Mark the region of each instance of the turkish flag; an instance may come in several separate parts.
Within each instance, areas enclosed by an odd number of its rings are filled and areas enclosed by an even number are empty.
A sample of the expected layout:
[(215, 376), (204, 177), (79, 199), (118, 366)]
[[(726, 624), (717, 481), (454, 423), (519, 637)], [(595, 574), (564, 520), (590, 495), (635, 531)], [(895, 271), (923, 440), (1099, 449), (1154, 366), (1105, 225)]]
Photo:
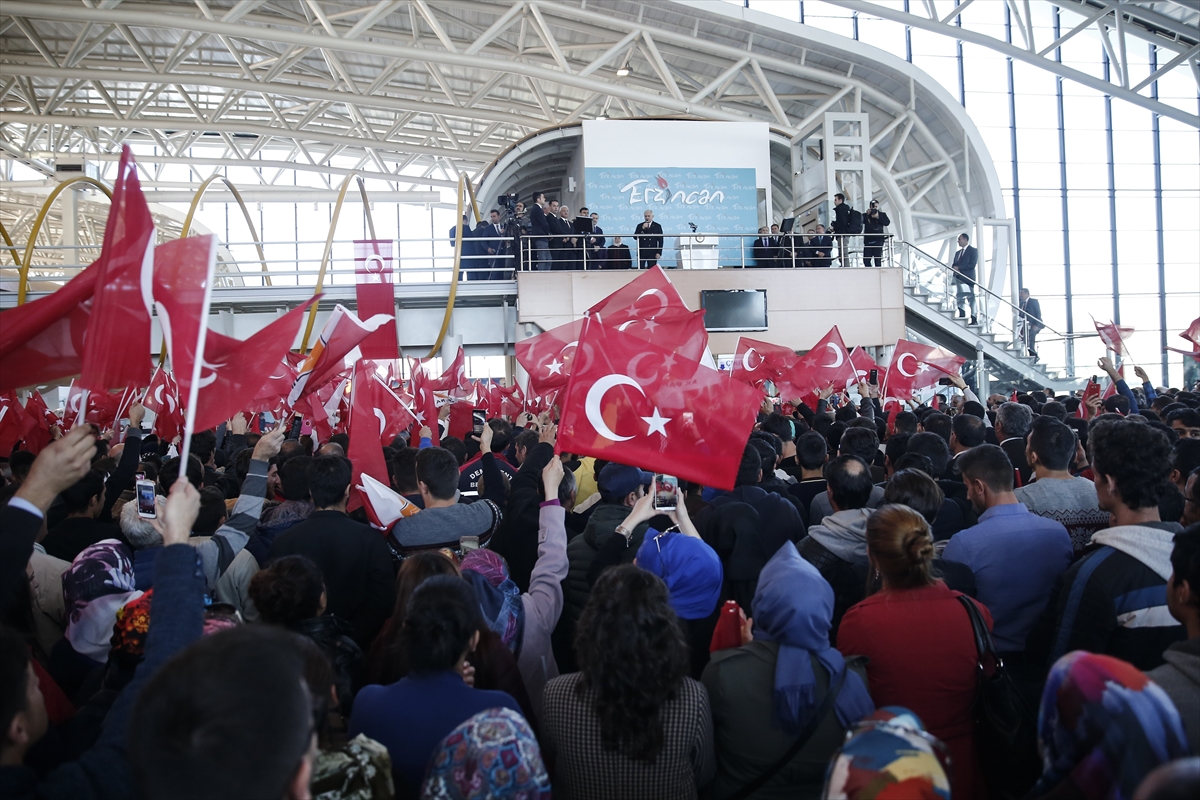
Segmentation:
[(793, 367), (799, 360), (799, 356), (790, 348), (742, 336), (738, 340), (736, 354), (730, 374), (730, 378), (760, 389), (767, 380), (773, 382)]
[(418, 368), (426, 380), (430, 389), (439, 392), (446, 392), (455, 397), (464, 397), (470, 394), (471, 389), (469, 380), (465, 376), (466, 367), (464, 349), (460, 346), (450, 364), (443, 368), (440, 377), (433, 378), (433, 359), (418, 360)]
[(142, 402), (144, 406), (155, 414), (154, 431), (159, 437), (167, 441), (171, 441), (182, 432), (185, 421), (178, 393), (178, 387), (173, 377), (169, 371), (160, 366), (153, 375)]
[(83, 341), (80, 386), (90, 390), (145, 386), (148, 378), (151, 335), (150, 297), (143, 295), (143, 287), (149, 288), (148, 277), (154, 265), (154, 224), (140, 186), (136, 166), (129, 147), (123, 146), (105, 230), (105, 236), (86, 334)]
[(547, 391), (566, 386), (571, 373), (571, 364), (575, 354), (583, 324), (582, 319), (543, 332), (515, 344), (516, 359), (526, 371), (529, 377), (530, 388), (536, 391)]
[(853, 382), (847, 382), (846, 389), (849, 390), (853, 384), (856, 384), (861, 381), (869, 381), (869, 374), (872, 369), (876, 370), (878, 375), (880, 371), (877, 364), (874, 359), (861, 348), (856, 346), (850, 353), (850, 360), (855, 372), (855, 377)]
[(20, 402), (14, 390), (9, 390), (0, 395), (0, 456), (7, 458), (19, 442), (25, 439), (28, 434), (36, 427), (37, 421), (25, 408)]
[(704, 311), (688, 312), (682, 313), (671, 312), (658, 319), (651, 317), (627, 320), (615, 326), (618, 330), (632, 334), (646, 341), (662, 346), (666, 346), (674, 352), (689, 360), (700, 361), (704, 358), (708, 342), (708, 333), (704, 325)]
[(732, 490), (740, 459), (757, 415), (761, 393), (743, 384), (728, 381), (721, 373), (632, 335), (588, 319), (583, 329), (571, 379), (563, 403), (556, 451), (587, 455), (668, 474), (718, 488)]
[(347, 455), (352, 465), (352, 485), (357, 488), (351, 495), (348, 510), (355, 510), (363, 503), (358, 487), (362, 482), (362, 475), (367, 474), (385, 484), (390, 481), (380, 439), (388, 421), (379, 407), (382, 401), (379, 397), (384, 387), (376, 380), (373, 363), (359, 360), (352, 372), (349, 429), (350, 443)]
[(194, 426), (197, 431), (211, 428), (230, 418), (234, 413), (246, 410), (261, 387), (264, 375), (269, 375), (284, 354), (293, 346), (307, 309), (319, 299), (314, 296), (243, 341), (208, 331), (204, 367), (206, 371), (202, 376)]
[[(68, 430), (81, 422), (95, 425), (103, 429), (112, 429), (116, 428), (117, 415), (123, 406), (127, 407), (129, 397), (132, 390), (113, 393), (106, 391), (84, 391), (75, 380), (69, 386), (64, 413), (64, 428)], [(84, 407), (84, 398), (86, 394), (86, 411)]]
[(57, 419), (48, 408), (41, 393), (35, 390), (30, 395), (25, 405), (25, 413), (35, 421), (33, 427), (27, 432), (25, 437), (26, 449), (36, 455), (49, 444), (52, 438), (51, 431), (52, 425), (58, 424)]
[[(158, 248), (152, 282), (154, 305), (171, 360), (181, 399), (186, 403), (190, 388), (201, 330), (207, 326), (211, 283), (215, 267), (217, 240), (213, 234), (175, 240)], [(201, 388), (211, 382), (204, 376), (202, 359)]]
[(836, 324), (830, 331), (789, 370), (776, 381), (781, 396), (789, 400), (795, 400), (824, 389), (832, 383), (838, 388), (855, 378), (855, 370)]
[(399, 350), (395, 320), (395, 301), (393, 281), (393, 242), (389, 240), (354, 240), (357, 309), (359, 318), (368, 319), (376, 315), (383, 315), (390, 318), (391, 323), (380, 326), (365, 338), (359, 346), (364, 359), (394, 359), (398, 357)]
[(376, 315), (364, 321), (339, 303), (325, 324), (316, 343), (298, 372), (298, 376), (288, 396), (288, 406), (294, 406), (299, 399), (350, 367), (361, 358), (359, 346), (368, 336), (389, 322), (389, 317), (385, 315)]
[(911, 396), (913, 391), (936, 385), (941, 376), (959, 374), (966, 359), (938, 348), (902, 339), (897, 342), (888, 370), (884, 394), (888, 396), (901, 397)]
[(271, 412), (278, 417), (286, 405), (286, 401), (291, 388), (297, 377), (297, 368), (292, 364), (294, 354), (289, 350), (272, 369), (267, 381), (256, 393), (251, 402), (250, 410), (255, 413), (263, 411)]
[(1107, 324), (1102, 324), (1092, 319), (1100, 338), (1108, 350), (1112, 350), (1117, 356), (1126, 357), (1127, 353), (1124, 341), (1136, 331), (1131, 327), (1123, 327), (1111, 322)]
[(422, 426), (428, 427), (431, 432), (431, 439), (434, 446), (440, 446), (440, 430), (436, 400), (433, 389), (424, 369), (418, 364), (412, 371), (412, 384), (414, 400), (413, 412), (418, 430)]
[(633, 320), (654, 320), (658, 321), (685, 316), (692, 313), (661, 267), (656, 266), (641, 273), (634, 279), (589, 309), (585, 316), (595, 318), (604, 325), (616, 327)]

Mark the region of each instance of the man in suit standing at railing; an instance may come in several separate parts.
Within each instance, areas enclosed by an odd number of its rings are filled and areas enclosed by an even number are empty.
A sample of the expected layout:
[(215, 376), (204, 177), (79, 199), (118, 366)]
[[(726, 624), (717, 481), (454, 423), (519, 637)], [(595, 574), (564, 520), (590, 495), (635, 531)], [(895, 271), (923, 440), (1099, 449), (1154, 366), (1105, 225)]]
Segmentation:
[(1038, 358), (1035, 345), (1035, 340), (1038, 333), (1045, 327), (1042, 322), (1040, 303), (1037, 299), (1032, 298), (1028, 289), (1022, 287), (1019, 291), (1022, 332), (1028, 355), (1036, 359)]
[(483, 228), (482, 232), (476, 232), (486, 239), (481, 243), (481, 247), (491, 258), (488, 262), (489, 272), (485, 277), (490, 280), (503, 280), (503, 272), (509, 265), (509, 260), (503, 257), (508, 254), (508, 243), (504, 238), (504, 227), (501, 222), (499, 209), (492, 209), (490, 213), (490, 222)]
[(663, 230), (659, 224), (653, 221), (653, 214), (652, 210), (645, 210), (644, 215), (644, 222), (638, 225), (635, 231), (635, 239), (637, 239), (639, 267), (643, 269), (651, 268), (657, 264), (662, 256), (663, 242)]
[(864, 264), (868, 267), (881, 267), (883, 251), (886, 239), (883, 229), (890, 225), (890, 219), (879, 207), (878, 200), (872, 200), (864, 220)]
[(551, 256), (548, 236), (550, 231), (544, 208), (546, 202), (544, 193), (539, 192), (534, 195), (533, 201), (529, 207), (530, 232), (532, 247), (532, 260), (537, 270), (551, 270)]
[(958, 237), (959, 248), (954, 257), (952, 264), (956, 289), (956, 305), (958, 318), (965, 318), (968, 306), (970, 311), (969, 324), (973, 325), (977, 324), (976, 315), (976, 301), (974, 289), (976, 278), (976, 269), (978, 256), (977, 248), (969, 245), (969, 236), (965, 232)]
[(819, 268), (827, 268), (831, 266), (833, 245), (833, 237), (826, 234), (824, 225), (818, 224), (813, 235), (809, 239), (806, 250), (809, 255), (807, 266)]

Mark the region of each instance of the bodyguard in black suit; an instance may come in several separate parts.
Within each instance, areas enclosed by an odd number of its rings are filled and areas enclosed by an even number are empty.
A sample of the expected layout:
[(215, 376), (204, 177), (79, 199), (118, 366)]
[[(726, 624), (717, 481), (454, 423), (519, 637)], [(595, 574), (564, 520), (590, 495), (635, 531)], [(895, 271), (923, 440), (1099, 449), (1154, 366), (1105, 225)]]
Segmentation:
[(978, 256), (977, 249), (969, 244), (969, 236), (964, 233), (958, 237), (959, 250), (955, 254), (952, 266), (956, 291), (956, 305), (958, 312), (957, 316), (963, 319), (969, 306), (970, 312), (970, 324), (976, 324), (976, 313), (974, 288), (976, 277), (976, 269)]
[(762, 227), (758, 229), (759, 236), (753, 242), (751, 248), (751, 253), (755, 266), (762, 268), (771, 266), (770, 260), (771, 254), (767, 227)]
[(544, 194), (539, 192), (535, 194), (533, 201), (529, 207), (529, 218), (530, 226), (529, 233), (532, 238), (532, 260), (537, 270), (549, 270), (551, 266), (551, 255), (549, 243), (546, 237), (550, 234), (549, 219), (542, 206), (546, 202)]
[(1040, 302), (1036, 299), (1031, 297), (1028, 289), (1022, 287), (1019, 294), (1020, 302), (1022, 333), (1029, 357), (1038, 358), (1035, 341), (1037, 334), (1045, 327), (1042, 321)]
[(644, 222), (638, 225), (635, 231), (635, 236), (638, 246), (638, 259), (640, 268), (645, 269), (650, 268), (657, 264), (662, 256), (663, 246), (663, 231), (660, 225), (653, 221), (653, 214), (652, 210), (645, 210), (644, 215)]
[(864, 260), (865, 266), (882, 267), (883, 248), (887, 239), (883, 234), (884, 228), (890, 225), (890, 219), (879, 207), (878, 200), (872, 200), (867, 213), (863, 220), (864, 246)]

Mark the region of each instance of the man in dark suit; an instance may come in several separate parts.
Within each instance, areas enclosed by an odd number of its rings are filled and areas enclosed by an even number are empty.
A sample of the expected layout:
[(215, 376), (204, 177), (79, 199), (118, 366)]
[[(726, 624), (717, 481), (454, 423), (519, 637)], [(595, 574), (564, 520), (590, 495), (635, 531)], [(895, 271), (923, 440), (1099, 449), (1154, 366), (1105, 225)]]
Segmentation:
[[(598, 225), (598, 213), (591, 213), (590, 218), (592, 222), (592, 233), (587, 240), (587, 257), (585, 261), (585, 268), (603, 268), (607, 253), (606, 246), (606, 240), (603, 229)], [(580, 213), (586, 213), (588, 209), (584, 208)]]
[(771, 266), (770, 259), (771, 252), (769, 243), (768, 228), (764, 226), (758, 229), (759, 236), (753, 242), (751, 248), (751, 254), (756, 267), (763, 268)]
[(350, 460), (337, 456), (314, 457), (311, 465), (310, 492), (315, 509), (308, 519), (288, 529), (275, 540), (270, 551), (271, 560), (288, 555), (303, 555), (315, 562), (324, 576), (327, 596), (327, 612), (348, 621), (353, 628), (352, 637), (363, 648), (368, 648), (385, 620), (392, 614), (395, 597), (394, 576), (390, 554), (383, 536), (365, 525), (351, 520), (346, 514), (352, 474)]
[(484, 237), (484, 241), (480, 242), (480, 247), (491, 257), (487, 263), (490, 272), (484, 274), (485, 278), (491, 280), (502, 280), (505, 268), (511, 268), (510, 259), (504, 258), (508, 253), (508, 242), (504, 240), (505, 229), (498, 209), (492, 209), (490, 213), (490, 222), (477, 229), (477, 235)]
[(883, 247), (887, 239), (883, 234), (885, 228), (890, 225), (890, 220), (886, 213), (880, 211), (878, 200), (872, 200), (864, 220), (864, 266), (882, 267)]
[(997, 410), (994, 428), (1000, 447), (1008, 457), (1018, 476), (1016, 483), (1021, 487), (1029, 482), (1032, 472), (1026, 458), (1026, 439), (1032, 427), (1033, 413), (1029, 406), (1010, 401), (1001, 404)]
[(809, 238), (808, 246), (809, 260), (808, 267), (826, 268), (831, 266), (833, 246), (833, 238), (826, 234), (824, 225), (818, 224), (814, 235)]
[(787, 254), (783, 246), (783, 238), (780, 234), (778, 223), (770, 226), (770, 232), (767, 238), (767, 242), (769, 249), (769, 265), (773, 268), (781, 268), (787, 265)]
[(639, 267), (643, 269), (651, 268), (657, 264), (662, 256), (663, 244), (663, 231), (660, 225), (653, 221), (653, 214), (652, 210), (645, 210), (644, 215), (644, 222), (638, 225), (635, 231), (635, 236), (638, 246), (638, 257)]
[(957, 317), (962, 318), (966, 316), (966, 308), (970, 308), (970, 317), (969, 324), (973, 325), (977, 323), (976, 317), (975, 296), (974, 288), (976, 279), (976, 269), (978, 256), (977, 249), (969, 244), (969, 236), (965, 232), (958, 237), (959, 250), (955, 254), (952, 265), (954, 282), (956, 287), (956, 306), (958, 310)]
[(535, 193), (533, 200), (528, 210), (530, 225), (529, 233), (531, 237), (532, 259), (535, 270), (551, 270), (551, 255), (548, 237), (551, 233), (548, 218), (544, 210), (544, 206), (546, 202), (544, 193)]
[(1029, 357), (1038, 358), (1035, 345), (1035, 340), (1038, 333), (1045, 327), (1042, 323), (1042, 319), (1039, 301), (1031, 297), (1029, 290), (1023, 287), (1019, 290), (1022, 330)]
[(620, 236), (613, 237), (613, 244), (607, 248), (607, 255), (603, 266), (607, 269), (632, 269), (633, 265), (629, 246), (623, 244)]

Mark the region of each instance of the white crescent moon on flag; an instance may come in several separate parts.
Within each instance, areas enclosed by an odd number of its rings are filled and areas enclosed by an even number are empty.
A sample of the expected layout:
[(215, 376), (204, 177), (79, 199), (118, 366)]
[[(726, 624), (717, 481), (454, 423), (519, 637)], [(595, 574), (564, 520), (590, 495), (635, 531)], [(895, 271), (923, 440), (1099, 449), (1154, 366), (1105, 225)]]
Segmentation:
[(760, 354), (760, 360), (755, 366), (751, 367), (749, 361), (750, 355), (756, 352), (755, 348), (750, 347), (743, 356), (742, 363), (743, 369), (749, 372), (756, 371), (759, 366), (766, 360)]
[(840, 348), (833, 342), (827, 342), (826, 346), (833, 350), (836, 359), (834, 363), (821, 365), (824, 368), (839, 368), (844, 362), (844, 355), (841, 348)]
[(570, 348), (578, 347), (579, 341), (575, 340), (568, 343), (561, 348), (559, 354), (564, 356), (566, 359), (566, 351)]
[(374, 413), (379, 421), (379, 433), (381, 436), (386, 428), (387, 421), (383, 411), (378, 408), (374, 408)]
[(585, 401), (585, 413), (590, 424), (601, 436), (615, 442), (628, 441), (633, 436), (621, 436), (612, 431), (604, 420), (602, 415), (601, 404), (606, 393), (612, 388), (623, 385), (631, 386), (645, 397), (645, 393), (637, 382), (626, 375), (620, 374), (609, 374), (599, 379), (588, 391)]
[(642, 375), (639, 370), (640, 361), (653, 354), (647, 352), (643, 352), (635, 356), (629, 363), (627, 369), (627, 373), (635, 379), (645, 382), (649, 382), (658, 378), (659, 373), (657, 369), (649, 376)]
[(634, 305), (643, 298), (652, 295), (657, 295), (660, 299), (660, 308), (653, 314), (649, 315), (649, 318), (652, 319), (667, 308), (669, 301), (664, 292), (657, 288), (653, 288), (645, 291), (635, 300)]
[(918, 361), (912, 353), (905, 352), (898, 357), (896, 364), (897, 368), (902, 375), (906, 377), (915, 377), (916, 374), (915, 367), (913, 372), (909, 372), (904, 369), (903, 364), (905, 358), (909, 358), (913, 360), (914, 366)]
[(619, 331), (625, 331), (627, 327), (631, 325), (635, 322), (642, 321), (637, 319), (631, 319), (621, 324), (617, 329)]

